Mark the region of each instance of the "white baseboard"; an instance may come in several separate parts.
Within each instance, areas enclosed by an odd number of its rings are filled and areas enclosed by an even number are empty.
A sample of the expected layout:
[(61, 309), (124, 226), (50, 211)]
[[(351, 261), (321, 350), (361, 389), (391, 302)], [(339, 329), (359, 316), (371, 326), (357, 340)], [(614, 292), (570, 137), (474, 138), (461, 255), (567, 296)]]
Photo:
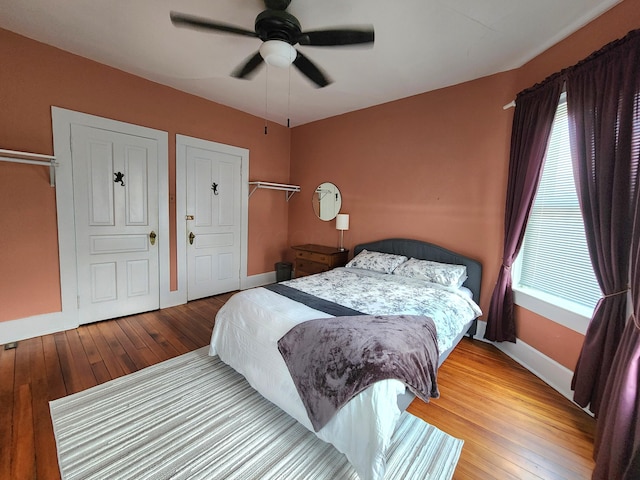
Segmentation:
[[(574, 403), (571, 387), (573, 372), (567, 368), (519, 339), (516, 339), (516, 343), (506, 342), (491, 342), (483, 338), (486, 330), (486, 322), (478, 321), (478, 329), (475, 339), (490, 343), (535, 375), (568, 399)], [(584, 409), (587, 413), (591, 414), (588, 410)]]
[(265, 273), (251, 276), (246, 278), (241, 284), (241, 289), (243, 290), (251, 288), (263, 286), (269, 284), (276, 282), (276, 272), (274, 271)]
[[(63, 312), (56, 312), (0, 322), (0, 345), (63, 331), (76, 328), (80, 325), (75, 320), (76, 315), (70, 315)], [(276, 282), (276, 271), (266, 273), (245, 277), (241, 282), (241, 289), (246, 289), (261, 286)], [(163, 303), (162, 308), (181, 305), (187, 303), (186, 294), (180, 291), (176, 291), (166, 295)]]
[(68, 315), (64, 315), (62, 311), (18, 319), (0, 322), (0, 345), (40, 336), (59, 332), (75, 328), (78, 326), (69, 320)]

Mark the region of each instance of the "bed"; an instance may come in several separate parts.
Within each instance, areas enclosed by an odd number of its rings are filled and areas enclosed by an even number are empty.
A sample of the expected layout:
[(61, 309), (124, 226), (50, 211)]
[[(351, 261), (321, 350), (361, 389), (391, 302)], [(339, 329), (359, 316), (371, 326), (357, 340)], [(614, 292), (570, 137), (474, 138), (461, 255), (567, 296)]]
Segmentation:
[[(464, 335), (473, 335), (476, 330), (482, 268), (479, 262), (436, 245), (411, 239), (387, 239), (355, 246), (353, 259), (345, 267), (268, 286), (246, 290), (233, 295), (217, 314), (208, 354), (216, 355), (244, 376), (260, 394), (278, 406), (323, 440), (332, 444), (348, 458), (362, 480), (383, 480), (385, 470), (386, 450), (401, 414), (414, 396), (402, 381), (394, 379), (377, 381), (351, 399), (319, 431), (315, 430), (288, 368), (278, 348), (279, 341), (292, 329), (307, 321), (352, 315), (412, 315), (433, 317), (437, 333), (438, 353), (437, 364), (442, 363)], [(416, 265), (422, 266), (429, 261), (448, 266), (444, 271), (448, 276), (451, 265), (464, 267), (464, 275), (455, 277), (453, 285), (425, 282), (421, 275), (413, 275)]]

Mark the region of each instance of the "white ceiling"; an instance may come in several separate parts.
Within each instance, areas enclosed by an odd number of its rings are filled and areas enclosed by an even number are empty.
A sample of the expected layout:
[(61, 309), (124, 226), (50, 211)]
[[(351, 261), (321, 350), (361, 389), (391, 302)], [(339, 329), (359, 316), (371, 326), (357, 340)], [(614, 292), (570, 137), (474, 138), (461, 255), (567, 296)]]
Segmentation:
[(293, 126), (387, 102), (519, 67), (610, 8), (621, 0), (293, 0), (287, 11), (298, 18), (304, 31), (347, 25), (372, 24), (375, 29), (375, 43), (372, 48), (356, 47), (297, 47), (335, 81), (325, 88), (316, 88), (295, 69), (264, 68), (251, 80), (241, 80), (228, 76), (233, 69), (259, 48), (260, 39), (173, 27), (169, 17), (170, 10), (191, 14), (253, 30), (256, 15), (265, 8), (261, 0), (0, 0), (0, 27), (137, 75), (285, 125), (289, 117)]

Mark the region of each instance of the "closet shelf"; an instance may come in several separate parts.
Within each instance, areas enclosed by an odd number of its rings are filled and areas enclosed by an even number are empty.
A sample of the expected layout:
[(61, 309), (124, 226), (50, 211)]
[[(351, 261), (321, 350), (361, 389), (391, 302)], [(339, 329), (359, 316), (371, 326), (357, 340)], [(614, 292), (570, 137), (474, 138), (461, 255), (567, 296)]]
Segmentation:
[(55, 156), (25, 152), (4, 149), (0, 149), (0, 161), (1, 161), (34, 165), (45, 166), (49, 167), (50, 171), (50, 183), (51, 187), (55, 187), (55, 168), (57, 165)]
[(287, 203), (294, 193), (300, 192), (300, 186), (296, 185), (284, 184), (268, 182), (258, 181), (253, 181), (248, 184), (253, 187), (249, 193), (249, 197), (258, 189), (267, 189), (285, 191), (286, 199)]

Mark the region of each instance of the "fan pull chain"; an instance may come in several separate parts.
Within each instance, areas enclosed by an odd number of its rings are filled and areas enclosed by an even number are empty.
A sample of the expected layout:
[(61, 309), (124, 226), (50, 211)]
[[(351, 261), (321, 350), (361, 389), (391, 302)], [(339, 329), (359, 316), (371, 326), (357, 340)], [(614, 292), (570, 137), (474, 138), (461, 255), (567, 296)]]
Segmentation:
[(268, 135), (267, 125), (268, 103), (268, 80), (269, 66), (267, 63), (266, 68), (265, 79), (265, 104), (264, 125), (264, 135)]
[(291, 86), (291, 65), (289, 65), (288, 70), (288, 88), (287, 109), (287, 128), (290, 128), (290, 106)]

